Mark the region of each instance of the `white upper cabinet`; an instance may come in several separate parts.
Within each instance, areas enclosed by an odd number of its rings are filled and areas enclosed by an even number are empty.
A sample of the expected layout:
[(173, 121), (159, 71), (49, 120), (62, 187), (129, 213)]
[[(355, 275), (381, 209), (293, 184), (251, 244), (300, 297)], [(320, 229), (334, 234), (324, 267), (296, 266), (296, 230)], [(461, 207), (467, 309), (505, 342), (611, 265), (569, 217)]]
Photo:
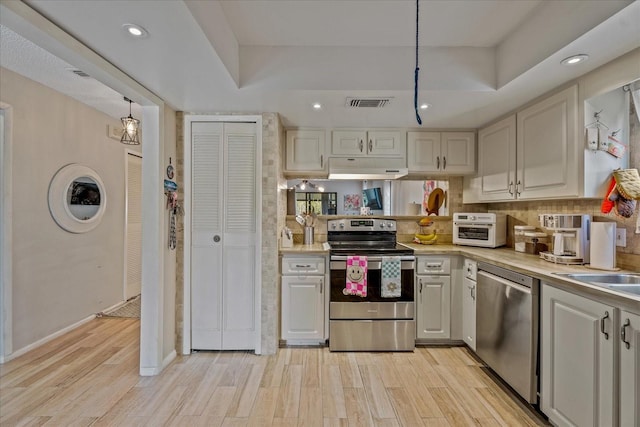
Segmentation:
[(465, 177), (463, 199), (465, 203), (477, 201), (507, 200), (515, 198), (514, 184), (516, 165), (516, 116), (512, 115), (478, 132), (478, 175), (473, 177)]
[(579, 160), (577, 154), (582, 145), (577, 136), (577, 108), (578, 104), (577, 87), (574, 85), (479, 131), (478, 136), (478, 175), (464, 179), (463, 203), (495, 201), (547, 199), (573, 197), (579, 197)]
[(453, 175), (470, 174), (475, 172), (475, 134), (471, 132), (407, 132), (407, 157), (409, 173), (432, 173)]
[(326, 172), (326, 134), (325, 130), (302, 130), (288, 130), (286, 133), (286, 147), (285, 172)]
[(358, 157), (365, 156), (388, 157), (404, 157), (406, 153), (406, 146), (405, 141), (400, 130), (392, 130), (386, 131), (378, 130), (374, 131), (358, 130), (337, 130), (332, 133), (331, 156), (347, 156)]
[(577, 113), (578, 99), (577, 86), (574, 85), (522, 111), (517, 114), (517, 138), (516, 197), (520, 199), (531, 199), (569, 197), (579, 197), (578, 179), (577, 138)]

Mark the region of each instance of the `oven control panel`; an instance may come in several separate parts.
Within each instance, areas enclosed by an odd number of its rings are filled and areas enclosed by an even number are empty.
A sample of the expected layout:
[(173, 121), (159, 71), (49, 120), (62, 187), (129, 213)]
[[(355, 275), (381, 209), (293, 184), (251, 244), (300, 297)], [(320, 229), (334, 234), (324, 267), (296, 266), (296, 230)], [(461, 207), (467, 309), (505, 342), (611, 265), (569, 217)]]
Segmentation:
[(379, 230), (390, 231), (396, 231), (396, 221), (392, 219), (361, 219), (350, 219), (328, 220), (327, 225), (328, 231), (375, 231)]

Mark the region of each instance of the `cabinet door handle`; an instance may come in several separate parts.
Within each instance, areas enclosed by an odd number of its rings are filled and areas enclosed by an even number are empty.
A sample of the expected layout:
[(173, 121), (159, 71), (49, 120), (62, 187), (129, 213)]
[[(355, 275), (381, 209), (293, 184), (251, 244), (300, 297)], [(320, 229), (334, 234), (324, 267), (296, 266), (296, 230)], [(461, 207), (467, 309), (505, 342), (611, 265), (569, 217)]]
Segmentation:
[(423, 286), (422, 279), (420, 279), (419, 282), (420, 287), (419, 292), (422, 293), (422, 288)]
[(320, 160), (321, 168), (325, 167), (323, 165), (323, 155), (320, 156)]
[(323, 279), (320, 279), (320, 292), (322, 295), (323, 291)]
[(443, 156), (443, 170), (447, 169), (446, 168), (446, 156)]
[(360, 140), (360, 144), (359, 145), (361, 154), (363, 151), (363, 140)]
[(625, 345), (626, 349), (629, 349), (630, 347), (630, 343), (626, 338), (626, 327), (629, 326), (630, 326), (630, 319), (627, 318), (621, 328), (621, 339), (622, 341)]
[(437, 169), (440, 169), (440, 158), (441, 157), (437, 156)]
[(474, 300), (476, 299), (475, 294), (475, 287), (473, 286), (470, 287), (471, 294), (471, 298)]
[(311, 268), (311, 265), (306, 265), (296, 264), (295, 267), (298, 268)]
[(372, 139), (370, 139), (369, 142), (369, 147), (368, 149), (370, 153), (374, 150), (373, 149)]
[(521, 182), (519, 179), (518, 182), (516, 184), (516, 190), (517, 196), (520, 196), (521, 193), (520, 188)]
[(510, 195), (513, 195), (514, 194), (512, 189), (513, 185), (513, 182), (511, 181), (508, 186), (508, 191)]
[(604, 317), (601, 318), (600, 325), (600, 329), (603, 334), (604, 334), (605, 338), (605, 340), (608, 340), (609, 336), (610, 335), (606, 332), (605, 331), (605, 319), (609, 318), (609, 314), (608, 311), (605, 311), (605, 313)]

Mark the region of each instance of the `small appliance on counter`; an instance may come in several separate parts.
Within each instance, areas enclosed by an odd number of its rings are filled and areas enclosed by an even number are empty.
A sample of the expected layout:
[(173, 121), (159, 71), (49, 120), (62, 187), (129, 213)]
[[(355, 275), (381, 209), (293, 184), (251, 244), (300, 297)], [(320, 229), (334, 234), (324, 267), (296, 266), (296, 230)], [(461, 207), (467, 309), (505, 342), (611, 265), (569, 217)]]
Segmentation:
[(532, 226), (515, 225), (514, 228), (514, 248), (516, 252), (538, 255), (540, 252), (547, 251), (549, 247), (549, 237), (546, 233), (537, 231), (536, 227)]
[(453, 243), (459, 245), (475, 246), (489, 248), (495, 248), (506, 244), (507, 224), (506, 215), (499, 213), (454, 213), (453, 222)]
[(591, 227), (591, 239), (592, 243), (590, 251), (590, 267), (595, 269), (608, 270), (616, 270), (616, 238), (617, 224), (614, 222), (592, 222)]
[(560, 264), (588, 264), (590, 259), (590, 236), (591, 216), (587, 214), (541, 214), (539, 217), (541, 227), (553, 232), (552, 236), (553, 250), (540, 252), (540, 257), (544, 260)]

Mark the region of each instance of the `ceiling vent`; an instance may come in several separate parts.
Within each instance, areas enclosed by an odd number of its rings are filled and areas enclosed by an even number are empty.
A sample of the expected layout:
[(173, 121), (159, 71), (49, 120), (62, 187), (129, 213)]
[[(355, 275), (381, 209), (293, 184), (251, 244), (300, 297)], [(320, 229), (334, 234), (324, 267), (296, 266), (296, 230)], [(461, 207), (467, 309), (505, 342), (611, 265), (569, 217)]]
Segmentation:
[(68, 70), (73, 73), (80, 77), (86, 78), (90, 77), (90, 75), (81, 70), (77, 69), (70, 68), (66, 70)]
[(346, 100), (346, 107), (357, 108), (381, 108), (386, 106), (390, 104), (392, 98), (352, 98), (348, 97)]

